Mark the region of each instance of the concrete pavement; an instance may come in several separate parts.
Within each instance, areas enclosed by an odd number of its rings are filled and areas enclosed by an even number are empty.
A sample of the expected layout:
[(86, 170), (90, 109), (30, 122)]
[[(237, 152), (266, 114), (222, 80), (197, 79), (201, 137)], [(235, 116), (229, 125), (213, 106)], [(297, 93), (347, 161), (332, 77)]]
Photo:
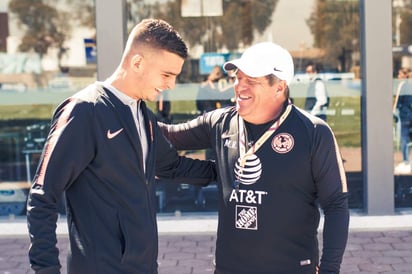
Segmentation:
[[(342, 274), (356, 273), (360, 274), (401, 273), (412, 273), (412, 211), (401, 211), (394, 215), (386, 216), (365, 216), (360, 213), (351, 212), (350, 234), (341, 270)], [(213, 260), (215, 247), (217, 220), (217, 214), (182, 214), (178, 212), (173, 215), (159, 215), (158, 219), (159, 231), (159, 274), (194, 274), (213, 273)], [(31, 273), (28, 263), (27, 252), (29, 241), (24, 217), (12, 217), (6, 218), (0, 218), (0, 274), (14, 274)], [(57, 230), (58, 238), (58, 246), (61, 253), (62, 273), (66, 273), (65, 266), (68, 240), (64, 216), (59, 221)]]

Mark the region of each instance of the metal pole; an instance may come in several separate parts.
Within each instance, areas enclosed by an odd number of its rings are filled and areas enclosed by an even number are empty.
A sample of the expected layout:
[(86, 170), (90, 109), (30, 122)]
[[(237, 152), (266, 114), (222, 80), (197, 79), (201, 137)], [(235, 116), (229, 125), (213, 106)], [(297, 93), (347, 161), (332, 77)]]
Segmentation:
[(392, 110), (392, 30), (392, 0), (361, 0), (361, 22), (362, 94), (361, 102), (362, 112), (362, 167), (364, 175), (364, 201), (367, 213), (371, 215), (394, 214), (394, 176)]
[(126, 13), (126, 0), (106, 1), (108, 0), (95, 0), (96, 18), (96, 28), (97, 38), (96, 42), (97, 52), (97, 79), (102, 81), (112, 74), (119, 64), (127, 37), (126, 22), (127, 18)]

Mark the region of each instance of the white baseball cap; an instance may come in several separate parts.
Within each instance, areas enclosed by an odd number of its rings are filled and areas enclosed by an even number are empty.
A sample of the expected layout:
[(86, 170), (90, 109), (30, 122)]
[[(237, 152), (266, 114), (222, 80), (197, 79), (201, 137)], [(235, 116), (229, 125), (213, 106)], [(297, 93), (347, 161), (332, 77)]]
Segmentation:
[(294, 66), (292, 57), (287, 50), (276, 44), (271, 42), (264, 42), (253, 45), (245, 51), (240, 58), (225, 63), (223, 67), (226, 71), (238, 69), (250, 77), (260, 77), (272, 74), (282, 80), (285, 80), (289, 86), (294, 76)]

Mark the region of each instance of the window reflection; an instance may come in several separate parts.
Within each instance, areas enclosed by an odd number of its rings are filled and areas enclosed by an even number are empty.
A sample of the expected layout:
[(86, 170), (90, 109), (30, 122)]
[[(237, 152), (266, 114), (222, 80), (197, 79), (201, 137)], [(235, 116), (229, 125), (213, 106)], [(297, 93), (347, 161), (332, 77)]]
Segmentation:
[[(164, 6), (164, 10), (151, 9), (152, 13), (172, 22), (190, 43), (190, 58), (186, 63), (177, 89), (167, 93), (171, 103), (172, 123), (176, 123), (189, 120), (205, 110), (201, 106), (208, 106), (208, 110), (220, 107), (219, 101), (222, 94), (213, 89), (211, 91), (199, 93), (216, 65), (221, 66), (224, 62), (238, 57), (249, 44), (267, 40), (275, 41), (288, 49), (294, 58), (296, 75), (290, 90), (291, 97), (297, 106), (304, 108), (310, 81), (305, 71), (306, 65), (310, 62), (321, 64), (323, 69), (318, 75), (325, 83), (328, 94), (326, 99), (328, 107), (324, 111), (341, 147), (351, 192), (350, 207), (360, 209), (363, 205), (363, 183), (361, 165), (361, 134), (360, 83), (359, 1), (268, 1), (272, 4), (263, 12), (257, 1), (250, 1), (246, 4), (233, 6), (233, 1), (223, 1), (222, 7), (224, 16), (208, 16), (197, 13), (186, 17), (179, 16), (178, 2), (171, 2)], [(202, 158), (209, 158), (208, 151), (200, 153)], [(188, 157), (193, 153), (199, 158), (199, 152), (188, 152)], [(196, 201), (196, 195), (191, 199)], [(242, 15), (247, 10), (246, 15)]]
[[(41, 1), (35, 6), (29, 1), (6, 0), (0, 2), (0, 161), (0, 215), (20, 215), (25, 214), (25, 205), (28, 189), (37, 166), (50, 125), (50, 121), (52, 113), (57, 104), (67, 97), (96, 79), (95, 44), (95, 30), (93, 22), (93, 1), (74, 1), (70, 3), (63, 1), (52, 2), (48, 1)], [(72, 12), (85, 5), (89, 7), (88, 12), (84, 13)]]
[[(219, 66), (228, 60), (236, 58), (251, 44), (262, 41), (271, 40), (281, 44), (291, 52), (294, 59), (296, 75), (290, 89), (291, 96), (297, 106), (304, 108), (310, 82), (305, 72), (306, 66), (310, 61), (323, 65), (319, 75), (323, 80), (328, 92), (327, 121), (335, 133), (344, 159), (351, 194), (350, 207), (363, 208), (363, 186), (361, 158), (361, 87), (359, 39), (359, 0), (333, 1), (299, 1), (295, 0), (245, 1), (197, 1), (204, 5), (218, 7), (210, 10), (196, 6), (181, 6), (182, 1), (128, 1), (128, 27), (146, 17), (159, 17), (168, 21), (182, 33), (190, 48), (190, 58), (186, 61), (175, 90), (165, 92), (158, 102), (148, 104), (165, 122), (176, 123), (192, 119), (201, 112), (199, 105), (209, 102), (216, 108), (233, 104), (232, 77), (224, 75), (215, 83), (217, 88), (212, 92), (199, 94), (199, 90), (215, 66)], [(94, 15), (93, 1), (73, 1), (73, 5), (63, 4), (44, 5), (35, 16), (25, 16), (27, 22), (39, 22), (40, 27), (29, 36), (19, 21), (18, 9), (13, 6), (13, 0), (0, 2), (0, 192), (0, 204), (9, 199), (19, 201), (11, 191), (14, 187), (25, 192), (38, 163), (44, 138), (47, 134), (52, 111), (59, 102), (96, 79), (96, 57)], [(158, 192), (159, 210), (163, 212), (207, 210), (216, 210), (216, 188), (212, 186), (201, 191), (184, 184), (169, 190), (169, 185), (160, 183)], [(402, 67), (411, 67), (411, 20), (412, 0), (396, 0), (394, 4), (394, 101), (398, 82), (397, 70)], [(410, 206), (408, 175), (395, 173), (397, 207)], [(402, 161), (400, 134), (400, 122), (394, 122), (394, 160), (396, 165)], [(187, 156), (199, 158), (210, 158), (209, 151), (181, 151)], [(79, 10), (79, 5), (86, 11), (73, 18), (71, 10)], [(57, 19), (51, 24), (51, 18)]]

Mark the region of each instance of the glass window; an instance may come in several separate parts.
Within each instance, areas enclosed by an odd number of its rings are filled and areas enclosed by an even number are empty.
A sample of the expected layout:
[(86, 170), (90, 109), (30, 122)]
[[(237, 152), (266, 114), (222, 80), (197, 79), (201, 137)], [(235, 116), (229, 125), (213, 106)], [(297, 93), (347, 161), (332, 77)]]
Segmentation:
[[(146, 0), (142, 1), (128, 1), (128, 12), (127, 25), (129, 29), (143, 18), (158, 17), (170, 22), (182, 35), (189, 45), (189, 55), (174, 91), (165, 91), (162, 97), (149, 105), (162, 121), (176, 123), (189, 120), (208, 110), (233, 105), (233, 79), (218, 69), (224, 62), (237, 57), (250, 45), (262, 41), (273, 41), (288, 49), (294, 58), (296, 76), (290, 87), (292, 99), (297, 106), (304, 108), (309, 105), (308, 95), (313, 75), (307, 73), (307, 64), (312, 63), (318, 68), (318, 76), (324, 83), (327, 94), (320, 110), (335, 133), (344, 159), (350, 192), (350, 208), (363, 208), (363, 188), (361, 164), (360, 54), (359, 35), (360, 37), (359, 0), (327, 1), (272, 0), (268, 1), (232, 1), (216, 0), (186, 1)], [(55, 107), (65, 98), (96, 80), (96, 57), (94, 15), (93, 1), (71, 1), (71, 5), (63, 1), (45, 1), (29, 14), (24, 13), (29, 9), (14, 4), (19, 1), (7, 0), (0, 3), (0, 204), (0, 215), (15, 214), (24, 214), (24, 204), (30, 182), (36, 169), (49, 128), (51, 115)], [(217, 211), (217, 190), (215, 184), (202, 189), (183, 184), (173, 185), (159, 182), (158, 197), (159, 212), (190, 211)], [(182, 151), (186, 156), (204, 159), (213, 157), (209, 151)], [(85, 10), (81, 14), (72, 10)]]
[[(165, 122), (175, 123), (186, 121), (206, 111), (234, 104), (232, 81), (220, 68), (225, 61), (238, 57), (249, 45), (264, 41), (274, 41), (290, 51), (294, 59), (296, 76), (290, 87), (291, 98), (297, 106), (314, 113), (309, 107), (315, 98), (308, 98), (311, 91), (314, 78), (322, 79), (327, 93), (318, 114), (325, 118), (334, 131), (344, 159), (350, 192), (350, 208), (363, 208), (363, 182), (361, 166), (360, 52), (360, 36), (359, 1), (348, 0), (344, 1), (267, 1), (247, 1), (240, 4), (236, 1), (186, 1), (181, 5), (181, 1), (168, 1), (152, 5), (147, 1), (150, 12), (148, 16), (159, 17), (168, 21), (177, 28), (190, 46), (190, 57), (186, 62), (178, 84), (175, 90), (166, 92), (152, 107)], [(172, 207), (168, 207), (168, 202), (164, 203), (166, 211), (174, 210), (185, 203), (187, 210), (195, 209), (208, 210), (216, 207), (214, 188), (207, 189), (209, 196), (201, 196), (204, 190), (189, 186), (184, 186), (189, 194), (189, 204), (177, 198)], [(206, 158), (213, 157), (210, 151), (187, 151), (186, 156)], [(129, 22), (131, 26), (142, 18), (141, 9), (136, 9)], [(317, 76), (306, 73), (307, 65), (312, 62), (318, 70)], [(175, 187), (175, 192), (179, 193), (179, 187)], [(215, 7), (209, 11), (209, 5)]]
[[(90, 12), (95, 8), (91, 5), (94, 1), (89, 1), (89, 13), (74, 13), (70, 11), (81, 9), (85, 3), (78, 1), (70, 5), (63, 1), (42, 1), (37, 5), (32, 5), (31, 1), (6, 0), (0, 2), (0, 215), (16, 215), (25, 214), (25, 205), (27, 194), (33, 175), (36, 170), (43, 146), (49, 130), (51, 116), (55, 107), (65, 98), (92, 82), (96, 80), (95, 28), (86, 15), (92, 19), (95, 14)], [(76, 14), (83, 14), (82, 19)]]

